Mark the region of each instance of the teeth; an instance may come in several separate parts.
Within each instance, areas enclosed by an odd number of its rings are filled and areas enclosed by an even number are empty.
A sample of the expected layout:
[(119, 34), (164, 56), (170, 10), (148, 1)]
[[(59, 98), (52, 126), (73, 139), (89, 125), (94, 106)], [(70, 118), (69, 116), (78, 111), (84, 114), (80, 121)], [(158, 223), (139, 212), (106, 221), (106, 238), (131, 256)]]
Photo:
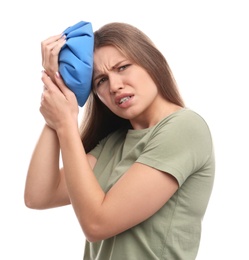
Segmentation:
[(125, 102), (130, 99), (130, 96), (122, 98), (119, 102), (119, 104), (121, 104)]

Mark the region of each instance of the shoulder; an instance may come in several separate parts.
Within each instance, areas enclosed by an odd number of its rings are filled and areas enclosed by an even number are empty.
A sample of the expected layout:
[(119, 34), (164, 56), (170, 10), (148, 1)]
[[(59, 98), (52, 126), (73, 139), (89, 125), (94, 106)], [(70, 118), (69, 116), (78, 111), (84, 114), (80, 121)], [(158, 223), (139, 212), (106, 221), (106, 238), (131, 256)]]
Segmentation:
[(169, 122), (176, 122), (184, 124), (187, 123), (198, 123), (203, 124), (207, 126), (207, 124), (204, 118), (198, 113), (193, 110), (187, 108), (183, 108), (183, 109), (177, 111), (171, 114), (165, 118), (159, 123), (163, 124), (167, 124)]
[(156, 125), (152, 131), (150, 138), (151, 142), (156, 143), (164, 148), (161, 148), (165, 150), (170, 147), (171, 152), (176, 151), (181, 152), (186, 151), (197, 152), (204, 151), (210, 154), (213, 148), (212, 136), (208, 125), (202, 116), (196, 112), (192, 110), (188, 109), (182, 109), (172, 114), (165, 118)]
[(203, 133), (210, 134), (210, 130), (208, 125), (204, 118), (198, 113), (190, 109), (184, 108), (170, 115), (162, 120), (155, 126), (154, 131), (158, 131), (162, 130), (162, 132), (167, 131), (167, 133), (173, 131), (171, 132), (175, 134), (174, 135), (191, 133)]

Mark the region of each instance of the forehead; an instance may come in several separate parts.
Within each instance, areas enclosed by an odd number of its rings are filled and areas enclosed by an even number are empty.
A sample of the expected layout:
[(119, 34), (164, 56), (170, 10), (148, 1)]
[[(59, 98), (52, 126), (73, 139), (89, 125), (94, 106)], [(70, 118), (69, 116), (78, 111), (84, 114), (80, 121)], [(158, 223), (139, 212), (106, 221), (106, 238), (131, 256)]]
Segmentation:
[(113, 68), (116, 64), (125, 59), (127, 59), (123, 53), (121, 53), (121, 51), (116, 48), (112, 46), (106, 46), (99, 48), (94, 51), (94, 72), (101, 71), (99, 72), (103, 72), (103, 70), (109, 70)]

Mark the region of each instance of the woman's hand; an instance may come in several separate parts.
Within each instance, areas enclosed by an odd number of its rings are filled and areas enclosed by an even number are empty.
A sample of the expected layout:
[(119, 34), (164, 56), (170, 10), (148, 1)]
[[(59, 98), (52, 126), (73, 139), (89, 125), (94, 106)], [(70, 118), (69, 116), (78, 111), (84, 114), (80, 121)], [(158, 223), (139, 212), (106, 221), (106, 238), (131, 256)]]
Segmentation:
[(42, 61), (42, 65), (46, 72), (51, 78), (54, 82), (54, 77), (57, 71), (59, 71), (58, 68), (58, 61), (59, 53), (62, 47), (65, 43), (66, 39), (64, 35), (60, 34), (60, 35), (53, 36), (43, 41), (42, 41), (41, 45)]
[(57, 71), (55, 74), (54, 79), (54, 83), (45, 71), (42, 74), (42, 80), (44, 84), (44, 90), (42, 95), (41, 102), (40, 111), (49, 127), (50, 127), (56, 131), (66, 126), (72, 126), (75, 124), (78, 128), (78, 114), (79, 110), (75, 94), (65, 85), (61, 77)]

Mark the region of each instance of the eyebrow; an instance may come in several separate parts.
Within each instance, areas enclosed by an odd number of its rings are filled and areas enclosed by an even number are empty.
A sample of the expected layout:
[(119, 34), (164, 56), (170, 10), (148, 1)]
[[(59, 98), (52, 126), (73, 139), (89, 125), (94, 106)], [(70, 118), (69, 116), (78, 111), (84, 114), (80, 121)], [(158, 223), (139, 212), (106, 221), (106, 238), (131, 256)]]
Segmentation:
[[(97, 74), (97, 75), (93, 77), (93, 82), (94, 82), (98, 79), (104, 77), (102, 76), (106, 76), (107, 75), (97, 70), (93, 73), (96, 74)], [(111, 67), (112, 68), (107, 70), (110, 71), (111, 71), (117, 68), (122, 62), (126, 61), (126, 59), (121, 61), (120, 61), (115, 64), (115, 65)]]
[(93, 82), (94, 82), (99, 79), (103, 77), (104, 75), (105, 77), (105, 74), (101, 74), (103, 73), (99, 74), (95, 77), (93, 77)]

